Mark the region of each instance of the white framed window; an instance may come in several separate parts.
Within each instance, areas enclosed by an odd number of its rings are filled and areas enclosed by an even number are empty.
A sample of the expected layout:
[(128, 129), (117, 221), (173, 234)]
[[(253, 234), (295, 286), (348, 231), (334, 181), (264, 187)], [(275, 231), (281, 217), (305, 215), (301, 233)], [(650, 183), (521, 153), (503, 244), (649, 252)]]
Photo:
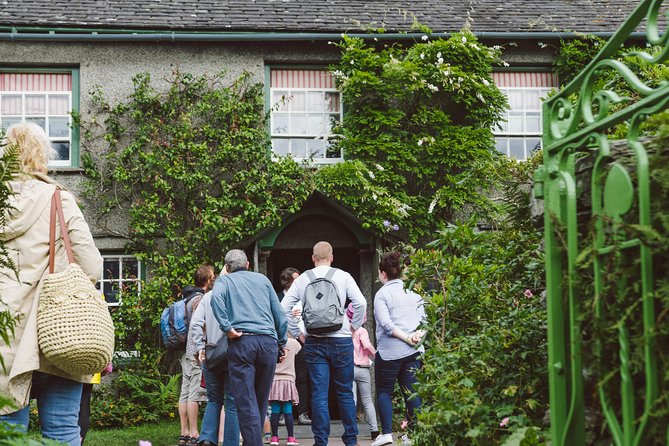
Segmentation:
[(141, 282), (143, 279), (143, 267), (142, 262), (132, 255), (103, 255), (103, 274), (97, 286), (104, 295), (106, 301), (109, 306), (118, 306), (122, 304), (123, 293), (132, 292), (140, 292)]
[(527, 158), (535, 149), (541, 148), (542, 128), (542, 99), (545, 99), (553, 88), (558, 86), (556, 74), (549, 72), (494, 72), (493, 78), (497, 86), (507, 97), (509, 108), (502, 118), (506, 119), (493, 129), (497, 149), (510, 157), (522, 160)]
[(312, 69), (270, 69), (270, 102), (271, 112), (270, 127), (273, 153), (279, 156), (291, 155), (297, 161), (312, 160), (317, 164), (328, 164), (343, 161), (342, 153), (331, 150), (332, 128), (341, 122), (343, 115), (341, 94), (335, 87), (333, 76), (329, 71)]
[(0, 124), (5, 130), (13, 124), (25, 121), (35, 123), (45, 130), (56, 152), (56, 158), (49, 160), (49, 167), (73, 167), (76, 153), (73, 142), (73, 132), (71, 126), (71, 113), (73, 109), (73, 72), (22, 72), (0, 71)]

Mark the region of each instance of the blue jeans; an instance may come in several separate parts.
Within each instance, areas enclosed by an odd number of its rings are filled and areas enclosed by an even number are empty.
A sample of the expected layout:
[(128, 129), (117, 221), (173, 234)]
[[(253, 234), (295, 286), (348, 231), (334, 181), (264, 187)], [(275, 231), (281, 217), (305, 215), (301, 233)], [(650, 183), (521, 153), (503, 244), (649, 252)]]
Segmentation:
[(383, 434), (387, 434), (392, 433), (392, 416), (393, 412), (392, 401), (392, 395), (394, 388), (395, 382), (398, 381), (404, 397), (409, 429), (413, 429), (415, 422), (415, 411), (419, 409), (421, 405), (421, 399), (417, 396), (411, 397), (413, 390), (413, 386), (416, 382), (415, 371), (421, 367), (421, 362), (419, 358), (420, 352), (404, 358), (386, 361), (382, 359), (377, 351), (375, 363), (375, 377), (377, 396), (377, 403)]
[(218, 434), (220, 427), (220, 414), (223, 406), (225, 409), (224, 434), (223, 446), (238, 446), (240, 430), (235, 401), (230, 390), (230, 384), (227, 370), (209, 372), (205, 363), (202, 363), (202, 370), (205, 379), (208, 401), (203, 417), (200, 432), (199, 441), (207, 440), (218, 445)]
[(236, 339), (230, 341), (228, 351), (228, 365), (231, 389), (234, 396), (239, 418), (244, 421), (240, 427), (245, 446), (263, 446), (263, 424), (268, 405), (268, 399), (275, 372), (278, 354), (278, 343), (276, 339), (267, 335), (244, 335)]
[(328, 394), (330, 379), (332, 377), (335, 385), (338, 404), (344, 431), (342, 438), (345, 446), (352, 446), (356, 444), (358, 432), (356, 417), (356, 410), (352, 390), (354, 376), (353, 345), (351, 337), (340, 337), (320, 338), (308, 336), (304, 346), (305, 357), (312, 388), (311, 408), (312, 412), (312, 432), (314, 436), (315, 446), (327, 446), (330, 432), (330, 421), (328, 403)]
[[(35, 371), (33, 372), (31, 396), (37, 399), (40, 427), (41, 433), (43, 437), (63, 442), (71, 446), (80, 446), (81, 442), (78, 421), (82, 390), (82, 384), (68, 379)], [(17, 411), (6, 415), (0, 416), (0, 420), (17, 425), (22, 431), (27, 431), (29, 419), (29, 405)]]

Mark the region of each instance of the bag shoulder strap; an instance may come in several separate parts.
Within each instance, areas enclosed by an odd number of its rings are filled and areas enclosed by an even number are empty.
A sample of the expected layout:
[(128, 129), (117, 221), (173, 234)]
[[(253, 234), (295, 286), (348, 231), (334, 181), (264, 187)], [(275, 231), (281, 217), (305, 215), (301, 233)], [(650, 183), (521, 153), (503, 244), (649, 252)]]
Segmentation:
[(312, 270), (307, 270), (305, 274), (306, 274), (309, 279), (309, 281), (310, 283), (316, 280), (317, 279), (315, 275)]
[(55, 230), (56, 220), (60, 221), (61, 234), (64, 244), (68, 259), (68, 263), (74, 263), (74, 259), (68, 232), (67, 224), (64, 217), (60, 193), (60, 188), (57, 187), (54, 193), (51, 201), (50, 224), (49, 259), (49, 272), (50, 274), (54, 273), (55, 261)]
[(337, 270), (337, 268), (333, 268), (331, 267), (329, 271), (327, 273), (325, 277), (327, 280), (331, 280), (333, 276)]

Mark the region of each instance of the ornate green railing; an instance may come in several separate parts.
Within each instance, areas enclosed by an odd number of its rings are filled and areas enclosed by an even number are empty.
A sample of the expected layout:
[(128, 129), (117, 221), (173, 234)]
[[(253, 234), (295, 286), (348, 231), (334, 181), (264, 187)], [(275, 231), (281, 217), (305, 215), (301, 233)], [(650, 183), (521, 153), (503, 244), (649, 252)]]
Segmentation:
[[(647, 151), (640, 139), (640, 126), (648, 117), (669, 107), (669, 83), (644, 83), (631, 68), (613, 57), (640, 24), (645, 24), (647, 43), (662, 50), (652, 55), (644, 52), (634, 53), (650, 66), (664, 62), (669, 56), (669, 33), (662, 34), (659, 28), (663, 1), (644, 0), (634, 11), (588, 66), (558, 94), (543, 104), (543, 134), (544, 163), (535, 174), (535, 195), (544, 199), (548, 326), (548, 344), (551, 432), (553, 446), (578, 446), (586, 444), (585, 423), (586, 397), (598, 404), (613, 443), (618, 446), (640, 446), (651, 444), (647, 438), (648, 422), (658, 395), (657, 351), (654, 339), (656, 311), (654, 298), (651, 249), (637, 238), (619, 229), (619, 223), (631, 216), (635, 225), (650, 226), (650, 186)], [(642, 332), (633, 334), (642, 339), (642, 364), (633, 371), (630, 363), (631, 335), (625, 322), (618, 325), (618, 352), (607, 352), (618, 364), (618, 368), (610, 371), (618, 388), (614, 394), (609, 386), (598, 383), (593, 391), (586, 393), (583, 373), (589, 366), (582, 357), (584, 323), (595, 323), (604, 316), (603, 289), (620, 279), (606, 275), (613, 255), (624, 258), (635, 257), (640, 286), (636, 297), (643, 320)], [(591, 168), (589, 219), (594, 222), (590, 241), (584, 240), (578, 205), (582, 188), (578, 183), (577, 160), (588, 156)], [(628, 123), (627, 145), (636, 166), (618, 163), (613, 155), (607, 131), (623, 122)], [(583, 256), (586, 244), (592, 255), (593, 306), (586, 309), (582, 303), (586, 300), (579, 285), (579, 256)], [(596, 89), (597, 82), (604, 72), (616, 71), (634, 96), (629, 98), (614, 90)], [(642, 374), (642, 379), (632, 379), (632, 373)], [(669, 429), (667, 429), (665, 444), (669, 445)], [(625, 283), (616, 283), (614, 287), (625, 288)]]

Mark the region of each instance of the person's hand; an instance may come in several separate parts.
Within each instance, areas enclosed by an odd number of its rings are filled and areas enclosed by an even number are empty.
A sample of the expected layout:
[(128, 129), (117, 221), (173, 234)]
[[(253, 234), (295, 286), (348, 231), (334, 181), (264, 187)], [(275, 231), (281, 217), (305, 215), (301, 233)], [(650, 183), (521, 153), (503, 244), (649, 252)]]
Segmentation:
[(241, 337), (243, 333), (241, 332), (242, 331), (238, 332), (233, 328), (231, 328), (231, 329), (227, 334), (228, 339), (233, 340), (231, 339), (235, 339)]
[(200, 366), (206, 359), (205, 349), (200, 349), (196, 354), (196, 360)]
[(289, 350), (285, 347), (279, 346), (278, 353), (277, 363), (282, 363), (285, 359), (287, 355), (286, 356), (286, 351)]
[(302, 314), (302, 310), (301, 309), (299, 306), (294, 306), (291, 312), (291, 316), (295, 318), (300, 318)]
[(300, 334), (297, 339), (303, 346), (306, 340), (306, 337), (304, 333), (300, 333)]

